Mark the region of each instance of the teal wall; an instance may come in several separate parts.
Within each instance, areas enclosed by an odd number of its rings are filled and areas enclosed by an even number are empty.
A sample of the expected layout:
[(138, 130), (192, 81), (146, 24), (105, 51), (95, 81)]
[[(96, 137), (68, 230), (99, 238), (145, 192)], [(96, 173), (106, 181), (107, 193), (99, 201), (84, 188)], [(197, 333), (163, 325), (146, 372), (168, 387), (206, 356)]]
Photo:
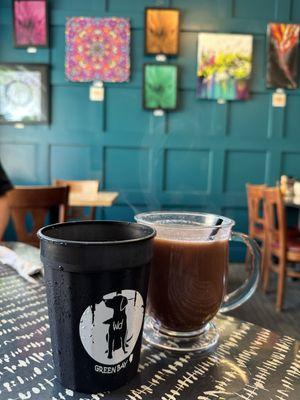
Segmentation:
[[(21, 49), (14, 49), (11, 19), (11, 0), (0, 0), (0, 61), (21, 62), (42, 62), (51, 64), (52, 123), (48, 126), (29, 126), (22, 130), (7, 126), (0, 126), (0, 158), (15, 184), (46, 184), (56, 178), (77, 179), (101, 179), (103, 189), (120, 191), (121, 195), (115, 207), (98, 212), (98, 217), (125, 219), (131, 219), (137, 210), (165, 208), (170, 209), (179, 208), (208, 211), (225, 214), (236, 219), (238, 229), (245, 231), (247, 227), (247, 215), (245, 189), (246, 182), (275, 184), (282, 172), (300, 177), (300, 90), (288, 92), (286, 109), (273, 108), (271, 104), (272, 91), (265, 89), (266, 41), (266, 29), (268, 21), (283, 21), (300, 22), (300, 0), (175, 0), (171, 1), (133, 0), (55, 0), (49, 1), (51, 12), (51, 49), (42, 49), (32, 56)], [(132, 27), (132, 45), (131, 49), (132, 69), (130, 82), (123, 84), (107, 84), (105, 103), (89, 102), (89, 85), (67, 82), (64, 75), (64, 25), (67, 16), (129, 16)], [(180, 44), (180, 55), (173, 60), (180, 68), (180, 109), (163, 117), (154, 117), (151, 112), (141, 110), (142, 64), (154, 58), (143, 56), (143, 7), (152, 5), (171, 6), (182, 9)], [(201, 101), (195, 99), (197, 35), (198, 31), (214, 31), (254, 34), (254, 59), (251, 100), (244, 102), (234, 102), (221, 105), (213, 101)]]

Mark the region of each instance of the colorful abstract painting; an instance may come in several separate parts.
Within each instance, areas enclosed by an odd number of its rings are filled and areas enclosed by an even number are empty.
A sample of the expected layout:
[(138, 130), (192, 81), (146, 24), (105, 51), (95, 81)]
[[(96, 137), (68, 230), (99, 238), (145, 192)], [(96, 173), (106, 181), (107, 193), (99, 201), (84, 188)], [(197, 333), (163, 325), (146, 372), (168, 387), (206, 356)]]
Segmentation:
[(0, 123), (5, 124), (21, 122), (25, 124), (40, 123), (48, 122), (48, 69), (47, 65), (41, 64), (0, 64)]
[(14, 0), (14, 29), (15, 47), (26, 47), (30, 46), (41, 47), (45, 47), (48, 45), (47, 22), (47, 4), (45, 0)]
[(179, 30), (179, 24), (180, 14), (178, 9), (164, 8), (145, 8), (145, 54), (153, 54), (176, 55), (178, 54)]
[(253, 39), (251, 35), (208, 33), (200, 33), (198, 37), (198, 56), (197, 79), (197, 97), (204, 99), (229, 100), (246, 100), (249, 96), (249, 82), (252, 66), (252, 45)]
[(95, 81), (99, 80), (105, 82), (124, 82), (129, 80), (130, 72), (130, 53), (129, 49), (130, 39), (130, 25), (128, 20), (123, 18), (95, 18), (75, 17), (67, 20), (66, 29), (66, 58), (65, 69), (67, 78), (71, 81), (82, 82)]
[(298, 50), (300, 26), (295, 24), (270, 23), (268, 26), (268, 51), (267, 74), (267, 87), (285, 88), (292, 89), (297, 88), (298, 60)]
[(145, 109), (156, 110), (156, 109), (167, 110), (174, 110), (177, 106), (177, 93), (178, 71), (177, 66), (168, 64), (145, 64), (144, 67), (143, 99), (143, 105)]

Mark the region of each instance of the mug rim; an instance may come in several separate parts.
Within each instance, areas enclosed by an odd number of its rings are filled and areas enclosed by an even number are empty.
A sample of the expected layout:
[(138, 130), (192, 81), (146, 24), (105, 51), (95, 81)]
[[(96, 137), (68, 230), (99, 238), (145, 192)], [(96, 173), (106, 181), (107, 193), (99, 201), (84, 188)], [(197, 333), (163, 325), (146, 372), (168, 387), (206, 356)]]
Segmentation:
[[(45, 226), (39, 229), (37, 233), (38, 239), (55, 244), (62, 245), (72, 246), (72, 245), (76, 246), (80, 245), (85, 246), (93, 246), (118, 245), (129, 244), (139, 242), (146, 241), (153, 238), (156, 234), (156, 230), (151, 226), (142, 223), (136, 222), (132, 222), (109, 220), (87, 220), (83, 221), (73, 221), (51, 224)], [(66, 226), (77, 225), (117, 225), (126, 227), (131, 226), (141, 227), (148, 230), (149, 233), (137, 238), (131, 239), (118, 240), (112, 241), (86, 241), (82, 240), (78, 241), (66, 239), (63, 239), (52, 237), (46, 234), (47, 231)]]
[[(235, 225), (235, 221), (227, 217), (216, 214), (203, 212), (178, 211), (150, 211), (148, 212), (143, 212), (135, 215), (134, 217), (137, 222), (140, 223), (152, 226), (156, 226), (163, 227), (163, 229), (177, 229), (181, 225), (181, 229), (194, 230), (217, 229), (221, 229), (233, 227)], [(143, 218), (147, 217), (152, 215), (164, 215), (169, 216), (167, 215), (185, 216), (189, 215), (194, 216), (204, 216), (208, 217), (209, 216), (216, 217), (217, 220), (222, 218), (222, 222), (219, 224), (211, 224), (203, 225), (205, 224), (193, 225), (187, 225), (179, 223), (181, 222), (176, 223), (176, 222), (168, 224), (169, 223), (161, 223), (158, 221), (152, 222), (154, 221), (148, 221)]]

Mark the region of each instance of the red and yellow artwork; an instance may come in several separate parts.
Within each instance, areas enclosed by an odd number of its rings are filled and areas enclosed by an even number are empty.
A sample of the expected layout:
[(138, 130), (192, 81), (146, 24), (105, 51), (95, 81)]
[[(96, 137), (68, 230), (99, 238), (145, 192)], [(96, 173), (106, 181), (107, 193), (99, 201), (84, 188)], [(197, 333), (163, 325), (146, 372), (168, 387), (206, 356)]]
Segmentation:
[(268, 52), (267, 75), (267, 86), (272, 87), (294, 89), (298, 86), (297, 82), (298, 66), (298, 49), (300, 26), (295, 24), (270, 23), (268, 26)]

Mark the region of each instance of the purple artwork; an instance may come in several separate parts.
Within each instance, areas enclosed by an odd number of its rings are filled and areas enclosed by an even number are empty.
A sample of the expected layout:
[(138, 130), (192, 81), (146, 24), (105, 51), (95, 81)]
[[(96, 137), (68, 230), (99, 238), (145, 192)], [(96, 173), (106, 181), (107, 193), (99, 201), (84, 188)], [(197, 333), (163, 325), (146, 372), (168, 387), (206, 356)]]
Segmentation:
[(106, 82), (124, 82), (129, 80), (130, 72), (130, 57), (129, 53), (130, 33), (130, 25), (128, 20), (123, 18), (95, 18), (76, 17), (68, 19), (66, 26), (66, 58), (65, 69), (67, 78), (71, 81), (81, 82), (94, 81), (98, 80)]
[(45, 0), (14, 0), (14, 28), (15, 44), (17, 47), (38, 46), (44, 47), (48, 45), (47, 28), (47, 5)]

